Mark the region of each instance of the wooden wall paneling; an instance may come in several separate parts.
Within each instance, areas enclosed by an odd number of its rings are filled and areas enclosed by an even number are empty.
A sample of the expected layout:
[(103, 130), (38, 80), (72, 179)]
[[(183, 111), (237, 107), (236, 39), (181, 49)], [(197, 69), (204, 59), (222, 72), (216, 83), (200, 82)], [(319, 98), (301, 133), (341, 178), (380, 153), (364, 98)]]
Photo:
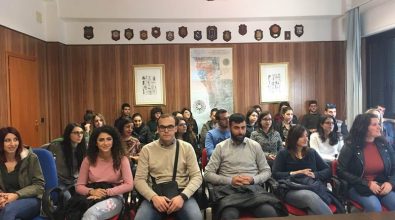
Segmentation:
[(9, 111), (8, 92), (8, 76), (6, 62), (6, 44), (7, 40), (6, 35), (6, 30), (7, 29), (2, 26), (0, 26), (0, 80), (0, 128), (9, 124)]

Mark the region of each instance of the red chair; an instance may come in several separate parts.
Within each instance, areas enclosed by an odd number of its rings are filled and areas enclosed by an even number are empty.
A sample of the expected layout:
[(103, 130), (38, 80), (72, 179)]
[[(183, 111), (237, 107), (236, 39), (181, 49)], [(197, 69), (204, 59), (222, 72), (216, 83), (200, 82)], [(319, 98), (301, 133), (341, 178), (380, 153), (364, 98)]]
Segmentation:
[(202, 149), (201, 162), (202, 170), (204, 171), (205, 169), (206, 164), (207, 166), (208, 158), (207, 151), (205, 147)]
[[(336, 191), (339, 192), (334, 194), (338, 194), (340, 195), (336, 195), (340, 198), (344, 198), (346, 205), (348, 214), (349, 213), (351, 213), (351, 208), (354, 207), (359, 210), (362, 211), (365, 209), (357, 202), (348, 198), (347, 196), (348, 190), (347, 183), (345, 180), (341, 180), (337, 175), (337, 170), (338, 162), (337, 160), (333, 160), (331, 166), (332, 170), (332, 174), (334, 183), (334, 188), (336, 187), (341, 188), (341, 190), (337, 189)], [(384, 212), (388, 212), (388, 210), (386, 207), (382, 205), (382, 211)]]

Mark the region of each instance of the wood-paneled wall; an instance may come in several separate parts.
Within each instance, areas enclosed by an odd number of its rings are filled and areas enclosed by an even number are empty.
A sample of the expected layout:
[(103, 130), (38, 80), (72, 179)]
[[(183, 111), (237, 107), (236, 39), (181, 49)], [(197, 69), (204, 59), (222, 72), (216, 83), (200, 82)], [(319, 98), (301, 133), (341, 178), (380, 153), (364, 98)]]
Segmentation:
[[(44, 104), (47, 110), (46, 116), (49, 120), (48, 129), (48, 137), (52, 138), (60, 135), (63, 127), (69, 122), (80, 122), (86, 109), (92, 109), (103, 114), (110, 125), (119, 116), (121, 104), (125, 102), (134, 103), (134, 92), (132, 72), (132, 65), (151, 64), (165, 64), (166, 104), (163, 108), (165, 112), (171, 112), (190, 105), (189, 77), (189, 49), (197, 47), (230, 47), (233, 51), (234, 101), (235, 111), (245, 113), (249, 107), (259, 102), (259, 63), (289, 62), (290, 92), (290, 103), (298, 117), (306, 113), (306, 100), (317, 99), (322, 109), (326, 102), (336, 103), (338, 107), (338, 117), (342, 118), (346, 115), (345, 102), (345, 42), (309, 42), (267, 43), (223, 44), (205, 44), (131, 45), (64, 45), (57, 43), (45, 43), (19, 33), (0, 27), (0, 36), (4, 36), (5, 31), (10, 45), (17, 44), (27, 45), (35, 50), (32, 55), (39, 56), (42, 63), (44, 85), (43, 90)], [(7, 115), (6, 107), (3, 100), (5, 93), (4, 82), (0, 82), (2, 86), (0, 90), (0, 113)], [(140, 107), (132, 106), (132, 112), (140, 112), (144, 118), (148, 119), (151, 107)], [(264, 109), (269, 110), (273, 113), (277, 112), (278, 104), (260, 104)], [(4, 55), (3, 51), (8, 50), (0, 40), (1, 59)], [(0, 76), (7, 75), (4, 66), (0, 64)], [(31, 39), (26, 42), (18, 40), (20, 38)], [(2, 118), (1, 123), (7, 122)], [(16, 36), (11, 37), (9, 32)], [(16, 52), (26, 52), (18, 50)]]

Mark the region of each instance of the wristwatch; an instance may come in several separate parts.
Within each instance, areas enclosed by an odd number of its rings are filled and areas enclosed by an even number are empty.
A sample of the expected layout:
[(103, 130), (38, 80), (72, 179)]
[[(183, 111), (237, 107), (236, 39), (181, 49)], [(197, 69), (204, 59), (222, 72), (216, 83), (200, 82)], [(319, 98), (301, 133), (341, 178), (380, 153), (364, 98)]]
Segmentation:
[(187, 194), (186, 196), (184, 193), (180, 193), (180, 195), (184, 201), (188, 200)]

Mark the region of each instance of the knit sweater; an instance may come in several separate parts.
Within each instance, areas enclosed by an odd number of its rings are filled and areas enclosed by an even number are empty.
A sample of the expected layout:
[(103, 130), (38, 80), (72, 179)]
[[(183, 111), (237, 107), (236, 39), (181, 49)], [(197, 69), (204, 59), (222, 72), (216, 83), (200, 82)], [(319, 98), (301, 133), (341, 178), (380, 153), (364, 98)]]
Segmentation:
[(129, 161), (127, 157), (123, 156), (121, 160), (121, 165), (119, 170), (114, 170), (113, 165), (113, 159), (106, 161), (97, 157), (95, 166), (90, 163), (87, 157), (85, 157), (81, 165), (80, 172), (77, 182), (76, 186), (76, 190), (79, 194), (83, 195), (87, 195), (91, 188), (86, 187), (86, 184), (94, 182), (104, 182), (111, 183), (115, 186), (112, 188), (106, 189), (108, 196), (120, 195), (133, 189), (133, 179)]
[[(138, 165), (135, 177), (135, 183), (137, 191), (146, 199), (150, 201), (154, 195), (158, 195), (152, 190), (151, 175), (157, 184), (170, 181), (172, 180), (174, 162), (175, 158), (176, 142), (169, 146), (165, 146), (160, 143), (160, 140), (156, 140), (143, 147), (140, 153)], [(182, 193), (183, 193), (188, 197), (192, 196), (202, 183), (202, 178), (193, 147), (189, 143), (179, 140), (179, 153), (176, 177), (179, 189), (183, 189)]]

